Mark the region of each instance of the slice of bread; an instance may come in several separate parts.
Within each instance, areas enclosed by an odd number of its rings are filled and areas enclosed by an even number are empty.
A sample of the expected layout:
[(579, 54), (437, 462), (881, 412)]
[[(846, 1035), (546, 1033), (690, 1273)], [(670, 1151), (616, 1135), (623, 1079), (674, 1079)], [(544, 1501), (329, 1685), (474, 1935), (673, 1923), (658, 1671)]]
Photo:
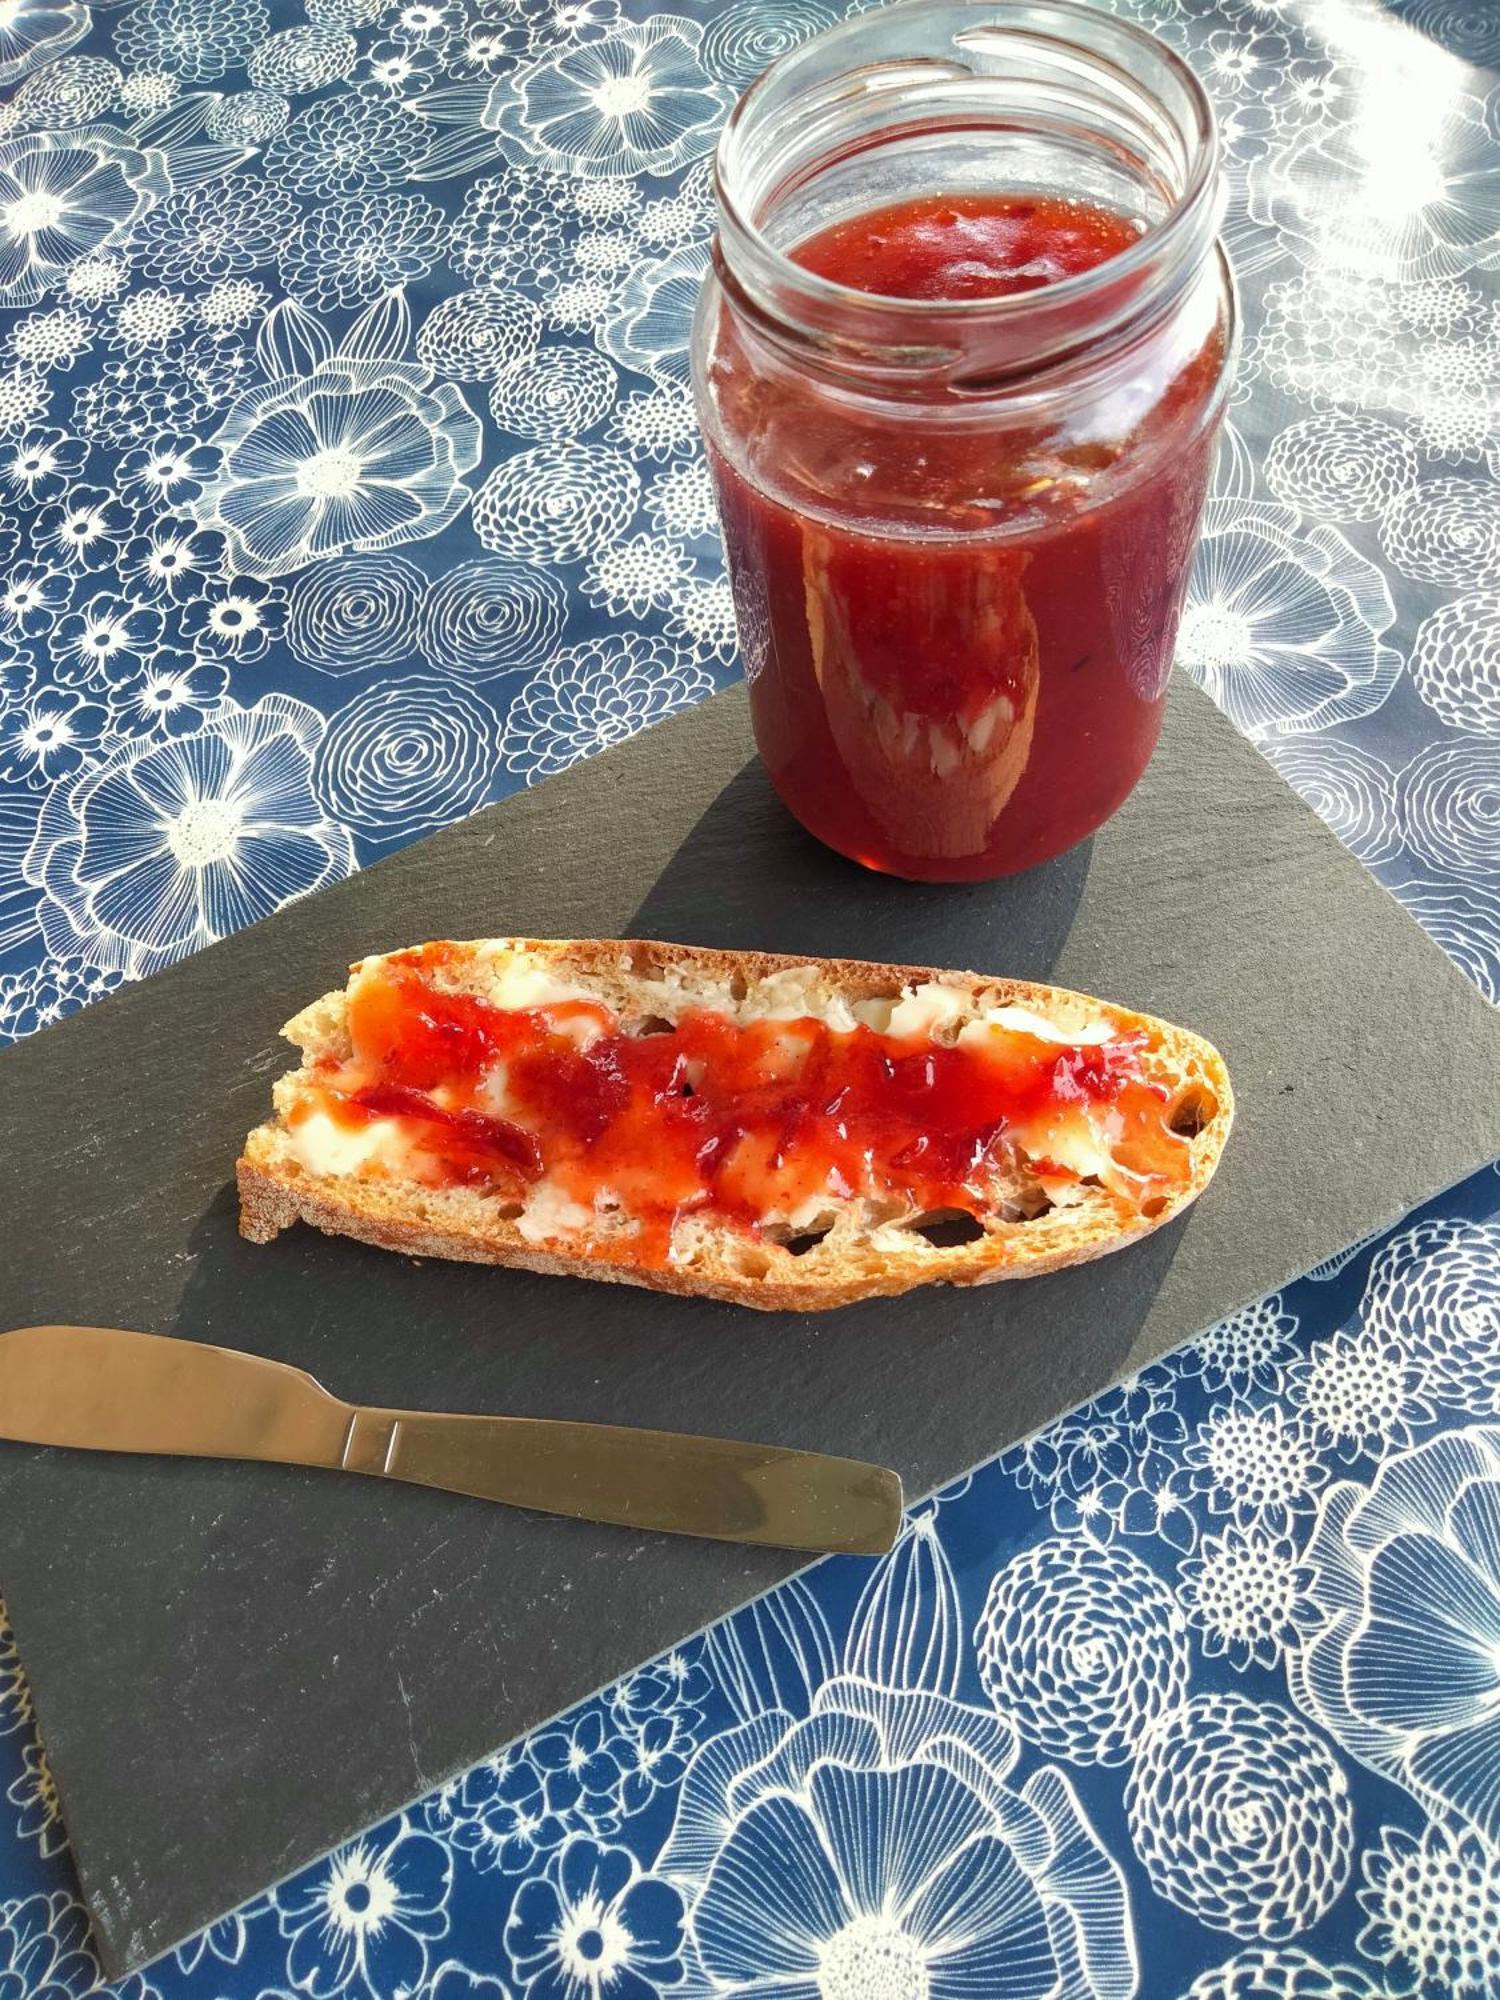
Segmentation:
[[(1190, 1032), (1086, 996), (1040, 985), (931, 968), (718, 951), (655, 942), (499, 940), (430, 945), (357, 963), (346, 988), (312, 1004), (283, 1030), (305, 1059), (275, 1086), (276, 1117), (250, 1133), (238, 1166), (242, 1234), (264, 1243), (297, 1220), (397, 1251), (648, 1286), (778, 1310), (817, 1310), (935, 1282), (970, 1285), (1052, 1271), (1114, 1251), (1170, 1221), (1208, 1185), (1228, 1134), (1234, 1105), (1225, 1063), (1213, 1047)], [(427, 1095), (393, 1091), (351, 1032), (351, 1005), (395, 991), (506, 1029), (561, 1034), (565, 1062), (592, 1042), (632, 1054), (621, 1039), (710, 1033), (791, 1050), (788, 1091), (813, 1039), (837, 1065), (853, 1050), (923, 1062), (927, 1051), (952, 1051), (962, 1085), (973, 1061), (1021, 1063), (1034, 1091), (1026, 1118), (993, 1120), (975, 1142), (973, 1169), (937, 1213), (888, 1164), (858, 1184), (832, 1170), (806, 1195), (818, 1156), (795, 1153), (801, 1180), (783, 1198), (779, 1150), (756, 1153), (763, 1207), (719, 1207), (709, 1187), (652, 1222), (654, 1144), (636, 1144), (608, 1184), (600, 1179), (609, 1143), (560, 1126), (557, 1146), (531, 1100), (517, 1113), (504, 1067), (459, 1050), (463, 1111), (456, 1088), (424, 1072)], [(458, 1172), (444, 1156), (445, 1132), (461, 1151), (475, 1128), (500, 1138), (494, 1173)], [(1094, 1100), (1074, 1080), (1105, 1074), (1114, 1063), (1130, 1083)], [(710, 1101), (699, 1064), (700, 1114), (733, 1118), (734, 1106)], [(922, 1134), (895, 1157), (922, 1154)], [(1048, 1092), (1037, 1112), (1035, 1078)]]

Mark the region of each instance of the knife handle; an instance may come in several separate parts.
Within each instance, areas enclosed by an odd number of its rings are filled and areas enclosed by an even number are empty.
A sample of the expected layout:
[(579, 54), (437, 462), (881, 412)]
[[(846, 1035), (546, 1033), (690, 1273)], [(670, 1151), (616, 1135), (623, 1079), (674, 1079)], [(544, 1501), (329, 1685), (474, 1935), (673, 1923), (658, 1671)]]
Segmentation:
[(340, 1462), (345, 1469), (553, 1513), (657, 1531), (824, 1553), (880, 1554), (890, 1550), (900, 1529), (902, 1485), (894, 1471), (862, 1461), (739, 1441), (561, 1420), (414, 1412), (353, 1406)]

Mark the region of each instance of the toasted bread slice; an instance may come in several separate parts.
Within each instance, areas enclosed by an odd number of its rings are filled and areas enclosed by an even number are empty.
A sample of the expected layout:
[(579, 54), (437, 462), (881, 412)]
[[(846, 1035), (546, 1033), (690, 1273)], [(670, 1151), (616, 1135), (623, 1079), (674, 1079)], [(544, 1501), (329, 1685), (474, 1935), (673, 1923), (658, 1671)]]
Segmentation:
[(819, 1310), (932, 1282), (969, 1285), (1054, 1271), (1116, 1250), (1170, 1221), (1206, 1187), (1232, 1124), (1232, 1087), (1218, 1051), (1190, 1032), (1089, 997), (1036, 984), (920, 967), (729, 952), (652, 942), (501, 940), (435, 944), (358, 963), (347, 987), (312, 1004), (283, 1030), (305, 1059), (275, 1086), (276, 1117), (250, 1133), (237, 1168), (244, 1236), (264, 1243), (297, 1220), (397, 1251), (641, 1285), (777, 1310)]

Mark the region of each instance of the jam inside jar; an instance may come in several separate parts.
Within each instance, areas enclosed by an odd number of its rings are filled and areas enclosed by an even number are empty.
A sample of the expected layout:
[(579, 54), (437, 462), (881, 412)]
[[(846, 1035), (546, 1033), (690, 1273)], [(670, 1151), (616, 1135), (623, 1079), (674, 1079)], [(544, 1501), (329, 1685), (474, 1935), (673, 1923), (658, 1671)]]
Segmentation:
[(694, 378), (724, 532), (758, 748), (783, 801), (825, 843), (873, 868), (921, 880), (972, 880), (1026, 869), (1077, 844), (1119, 807), (1147, 766), (1159, 733), (1176, 632), (1235, 346), (1233, 293), (1216, 237), (1221, 205), (1213, 114), (1190, 71), (1152, 36), (1076, 0), (912, 0), (854, 18), (781, 58), (740, 101), (717, 156), (720, 233), (694, 330)]

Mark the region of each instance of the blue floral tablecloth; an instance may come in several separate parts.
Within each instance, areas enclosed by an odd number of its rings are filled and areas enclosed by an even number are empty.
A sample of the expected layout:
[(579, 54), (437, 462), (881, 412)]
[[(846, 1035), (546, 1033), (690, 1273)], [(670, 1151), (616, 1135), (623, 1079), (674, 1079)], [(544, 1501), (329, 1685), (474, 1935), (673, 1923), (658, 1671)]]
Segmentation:
[[(769, 57), (835, 17), (825, 0), (684, 0), (669, 14), (623, 0), (187, 0), (183, 0), (0, 0), (0, 1037), (14, 1040), (424, 833), (624, 737), (735, 675), (734, 627), (685, 380), (684, 341), (711, 225), (707, 154), (731, 99)], [(271, 1892), (117, 1989), (134, 2000), (648, 2000), (659, 1993), (785, 2000), (1297, 2000), (1394, 1992), (1500, 1994), (1500, 1182), (1492, 1172), (1221, 1326), (917, 1508), (889, 1560), (827, 1562)], [(1473, 0), (1128, 0), (1208, 81), (1224, 126), (1246, 347), (1178, 657), (1493, 1000), (1500, 979), (1500, 129), (1500, 10)], [(97, 1983), (49, 1773), (9, 1636), (0, 1642), (0, 1997), (75, 2000)]]

